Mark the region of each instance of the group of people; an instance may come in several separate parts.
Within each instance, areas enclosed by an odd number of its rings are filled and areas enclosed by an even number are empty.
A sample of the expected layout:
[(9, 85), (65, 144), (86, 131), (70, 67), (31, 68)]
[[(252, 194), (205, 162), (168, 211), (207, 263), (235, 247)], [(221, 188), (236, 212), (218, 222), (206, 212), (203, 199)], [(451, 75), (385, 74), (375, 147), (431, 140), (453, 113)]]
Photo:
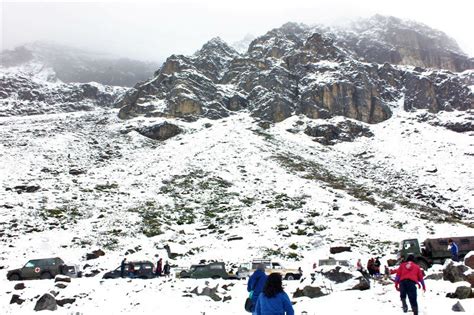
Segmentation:
[[(127, 276), (131, 278), (135, 278), (136, 277), (136, 273), (135, 266), (132, 262), (127, 262), (127, 258), (124, 258), (121, 263), (120, 269), (121, 273), (121, 277), (124, 278)], [(169, 261), (166, 261), (164, 267), (162, 263), (162, 258), (159, 258), (157, 262), (156, 267), (154, 271), (156, 277), (160, 277), (164, 275), (166, 277), (170, 276), (171, 267), (168, 262)]]
[(281, 314), (294, 315), (294, 310), (288, 295), (284, 292), (282, 284), (282, 275), (279, 273), (273, 273), (267, 276), (265, 272), (265, 264), (259, 264), (256, 270), (249, 278), (247, 286), (247, 290), (249, 293), (249, 298), (251, 301), (250, 310), (253, 315)]

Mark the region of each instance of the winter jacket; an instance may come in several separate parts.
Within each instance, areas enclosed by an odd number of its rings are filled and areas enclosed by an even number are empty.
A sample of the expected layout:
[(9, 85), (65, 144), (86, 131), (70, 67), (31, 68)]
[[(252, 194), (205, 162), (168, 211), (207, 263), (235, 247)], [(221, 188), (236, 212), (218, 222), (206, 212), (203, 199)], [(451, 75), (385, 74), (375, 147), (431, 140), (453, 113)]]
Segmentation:
[(454, 242), (452, 242), (450, 246), (450, 251), (452, 256), (457, 256), (458, 254), (458, 245)]
[(290, 300), (288, 296), (285, 292), (280, 292), (275, 296), (270, 298), (266, 297), (264, 293), (261, 293), (258, 298), (255, 310), (256, 315), (294, 315), (294, 311)]
[(267, 275), (263, 271), (259, 270), (257, 270), (250, 276), (247, 287), (247, 291), (249, 292), (253, 291), (252, 298), (252, 302), (255, 307), (258, 298), (260, 294), (263, 290), (265, 283), (267, 279)]
[(409, 262), (403, 262), (398, 269), (397, 274), (395, 279), (395, 283), (398, 284), (402, 281), (405, 280), (410, 280), (416, 283), (420, 283), (423, 287), (425, 290), (425, 286), (423, 278), (423, 274), (420, 267), (415, 263), (411, 261), (407, 261)]

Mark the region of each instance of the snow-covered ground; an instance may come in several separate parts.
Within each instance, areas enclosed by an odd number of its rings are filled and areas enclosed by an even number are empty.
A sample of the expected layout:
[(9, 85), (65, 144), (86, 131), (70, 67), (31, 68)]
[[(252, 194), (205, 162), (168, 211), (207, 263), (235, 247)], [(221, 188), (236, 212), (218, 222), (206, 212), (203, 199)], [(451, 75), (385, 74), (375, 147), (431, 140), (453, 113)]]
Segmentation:
[[(225, 261), (229, 268), (256, 257), (269, 256), (291, 267), (301, 267), (307, 276), (316, 260), (331, 256), (355, 262), (360, 257), (364, 262), (370, 257), (394, 258), (400, 241), (409, 238), (473, 235), (473, 142), (470, 133), (458, 133), (417, 121), (416, 114), (395, 110), (394, 118), (370, 127), (375, 136), (325, 147), (303, 133), (305, 127), (318, 122), (301, 117), (292, 117), (267, 129), (261, 129), (247, 113), (240, 113), (225, 119), (190, 122), (166, 119), (182, 128), (184, 133), (160, 143), (144, 137), (133, 128), (162, 122), (161, 118), (140, 118), (124, 121), (118, 119), (116, 110), (35, 116), (0, 118), (0, 267), (0, 306), (4, 314), (31, 313), (38, 296), (53, 289), (60, 292), (57, 298), (76, 296), (76, 302), (59, 308), (58, 313), (80, 312), (84, 314), (152, 313), (183, 314), (242, 314), (246, 294), (245, 281), (208, 280), (210, 288), (219, 283), (218, 295), (233, 297), (227, 302), (215, 302), (204, 296), (184, 296), (197, 286), (205, 287), (205, 280), (101, 280), (103, 272), (116, 268), (127, 250), (134, 249), (128, 258), (155, 260), (157, 255), (168, 259), (164, 246), (169, 245), (177, 259), (169, 259), (173, 268), (186, 267), (203, 259)], [(333, 294), (316, 299), (294, 298), (296, 312), (346, 314), (401, 314), (400, 304), (395, 287), (376, 282), (369, 291), (345, 291), (345, 286), (335, 285)], [(71, 263), (89, 264), (85, 271), (96, 269), (102, 273), (92, 278), (73, 279), (66, 289), (56, 289), (52, 280), (26, 281), (26, 290), (13, 290), (14, 283), (6, 280), (6, 270), (21, 267), (28, 259), (58, 256)], [(444, 296), (460, 285), (442, 281), (427, 280), (427, 293), (420, 297), (421, 314), (449, 314), (455, 301)], [(311, 281), (307, 277), (301, 284), (297, 281), (285, 281), (286, 291), (291, 294)], [(330, 255), (328, 248), (335, 245), (350, 245), (353, 252)], [(100, 247), (107, 254), (95, 260), (85, 261), (85, 254)], [(18, 185), (39, 185), (39, 190), (31, 193), (16, 191)], [(27, 301), (21, 305), (9, 304), (12, 294), (19, 294)], [(461, 301), (467, 312), (474, 313), (474, 301)], [(230, 283), (235, 284), (226, 291), (220, 286)], [(71, 175), (70, 170), (80, 170), (83, 174)], [(322, 285), (319, 279), (314, 285)]]

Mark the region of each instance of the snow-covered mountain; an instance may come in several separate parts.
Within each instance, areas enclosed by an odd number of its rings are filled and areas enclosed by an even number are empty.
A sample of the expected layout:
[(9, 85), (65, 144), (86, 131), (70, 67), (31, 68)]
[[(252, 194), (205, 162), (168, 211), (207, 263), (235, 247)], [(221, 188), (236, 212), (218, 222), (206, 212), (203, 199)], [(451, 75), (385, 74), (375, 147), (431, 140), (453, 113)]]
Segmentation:
[(82, 83), (95, 82), (106, 85), (117, 86), (126, 86), (131, 87), (137, 82), (147, 79), (159, 67), (159, 63), (155, 62), (146, 62), (124, 58), (119, 58), (112, 55), (75, 48), (50, 42), (43, 42), (40, 41), (19, 46), (12, 50), (5, 50), (0, 55), (1, 65), (5, 68), (15, 67), (24, 68), (31, 68), (31, 64), (37, 65), (40, 64), (52, 70), (55, 74), (56, 78), (65, 83)]
[[(253, 40), (243, 55), (216, 37), (191, 56), (171, 56), (152, 77), (129, 90), (116, 103), (120, 110), (97, 106), (96, 110), (0, 118), (0, 305), (6, 314), (31, 313), (39, 296), (51, 290), (60, 303), (59, 312), (99, 313), (241, 314), (247, 293), (245, 281), (173, 279), (133, 280), (101, 280), (103, 272), (117, 268), (124, 255), (131, 260), (155, 260), (157, 255), (171, 262), (174, 272), (203, 260), (223, 261), (231, 269), (253, 258), (267, 257), (304, 270), (303, 281), (285, 281), (285, 287), (297, 312), (341, 314), (401, 314), (399, 298), (390, 281), (375, 281), (369, 291), (349, 290), (360, 282), (355, 275), (340, 283), (318, 273), (314, 282), (309, 275), (317, 259), (332, 257), (351, 261), (380, 255), (384, 264), (396, 257), (401, 239), (474, 235), (473, 108), (473, 71), (454, 72), (423, 63), (426, 68), (403, 64), (412, 59), (404, 56), (403, 62), (370, 60), (349, 43), (357, 32), (364, 34), (370, 29), (361, 22), (359, 29), (324, 29), (289, 23)], [(86, 278), (74, 279), (62, 289), (49, 280), (24, 282), (27, 288), (17, 290), (6, 278), (6, 271), (23, 265), (28, 259), (57, 256), (82, 266)], [(440, 279), (441, 265), (429, 269), (428, 291), (419, 299), (421, 314), (449, 314), (456, 300), (445, 297), (464, 282), (453, 283)], [(47, 83), (49, 71), (37, 71), (14, 84), (4, 100), (15, 100), (20, 82), (25, 93), (39, 89), (30, 84), (50, 84), (48, 99), (73, 96), (55, 88), (57, 83)], [(292, 295), (305, 286), (318, 286), (326, 296), (313, 299)], [(86, 262), (85, 255), (100, 248), (106, 255)], [(350, 246), (351, 251), (330, 255), (330, 246)], [(216, 286), (217, 299), (195, 294)], [(474, 298), (461, 301), (466, 312), (474, 312)], [(369, 28), (383, 34), (384, 18), (376, 17), (382, 26)], [(439, 44), (439, 50), (452, 51), (456, 46)], [(436, 31), (413, 28), (422, 36)], [(102, 94), (105, 87), (95, 86)], [(349, 267), (342, 271), (355, 274)]]

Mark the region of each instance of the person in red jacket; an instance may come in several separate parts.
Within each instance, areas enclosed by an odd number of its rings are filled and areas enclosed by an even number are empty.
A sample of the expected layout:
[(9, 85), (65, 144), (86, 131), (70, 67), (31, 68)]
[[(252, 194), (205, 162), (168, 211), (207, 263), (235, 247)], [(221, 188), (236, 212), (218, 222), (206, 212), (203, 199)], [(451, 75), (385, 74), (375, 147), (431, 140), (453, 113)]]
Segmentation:
[(417, 292), (416, 284), (419, 288), (421, 283), (424, 292), (426, 289), (425, 284), (423, 278), (423, 273), (421, 269), (414, 261), (414, 255), (408, 255), (406, 261), (401, 264), (397, 271), (397, 274), (395, 280), (395, 286), (398, 292), (400, 290), (400, 299), (401, 297), (403, 311), (406, 313), (408, 309), (406, 302), (407, 294), (414, 315), (418, 315)]

